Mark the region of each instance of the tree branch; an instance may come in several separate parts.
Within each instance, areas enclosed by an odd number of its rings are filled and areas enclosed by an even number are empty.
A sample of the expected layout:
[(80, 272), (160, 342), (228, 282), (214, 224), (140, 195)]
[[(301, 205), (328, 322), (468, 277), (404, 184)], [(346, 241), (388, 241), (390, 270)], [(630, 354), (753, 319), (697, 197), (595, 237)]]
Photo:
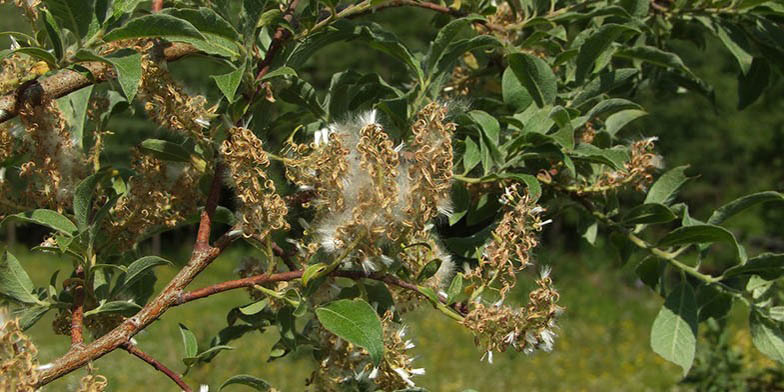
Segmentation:
[(73, 302), (71, 316), (71, 326), (70, 330), (71, 334), (71, 345), (72, 349), (76, 348), (83, 345), (83, 335), (84, 299), (84, 280), (85, 276), (83, 267), (80, 264), (76, 269), (75, 274), (78, 281), (72, 288), (73, 292)]
[[(157, 297), (152, 300), (135, 315), (124, 322), (105, 335), (85, 346), (76, 347), (53, 362), (51, 368), (41, 371), (36, 387), (40, 387), (93, 361), (129, 342), (132, 337), (155, 321), (172, 306), (176, 304), (186, 286), (192, 282), (232, 241), (238, 237), (238, 233), (228, 232), (216, 241), (215, 246), (195, 246), (189, 261), (172, 279)], [(209, 237), (211, 217), (217, 205), (221, 179), (220, 175), (214, 175), (210, 195), (205, 210), (209, 219), (201, 221), (199, 232), (204, 233)]]
[[(48, 78), (20, 86), (16, 91), (0, 96), (0, 123), (7, 121), (18, 115), (19, 108), (25, 103), (31, 103), (38, 106), (47, 99), (54, 99), (62, 97), (87, 86), (116, 78), (116, 74), (112, 65), (98, 61), (78, 62), (79, 66), (90, 71), (91, 76), (68, 69), (63, 69)], [(174, 43), (164, 49), (164, 56), (167, 61), (175, 61), (187, 55), (198, 53), (197, 49), (188, 44)]]
[(200, 223), (194, 248), (194, 252), (198, 250), (201, 251), (208, 249), (210, 247), (209, 242), (211, 231), (213, 216), (217, 206), (221, 188), (223, 172), (223, 166), (219, 161), (215, 167), (213, 178), (205, 209), (202, 211), (201, 216)]
[[(283, 27), (278, 27), (273, 35), (272, 40), (264, 57), (258, 67), (258, 72), (256, 76), (257, 81), (269, 72), (270, 66), (273, 59), (283, 46), (283, 43), (291, 37), (291, 33)], [(298, 6), (300, 0), (292, 0), (289, 4), (283, 15), (283, 19), (288, 23), (292, 22), (294, 12)], [(256, 93), (260, 92), (261, 86), (259, 85), (256, 90)]]
[(163, 6), (163, 0), (153, 0), (152, 5), (152, 12), (158, 12), (162, 10)]
[(142, 351), (132, 343), (128, 342), (121, 345), (122, 349), (144, 361), (157, 370), (163, 373), (179, 386), (184, 392), (191, 392), (192, 390), (177, 373), (176, 373), (148, 354)]

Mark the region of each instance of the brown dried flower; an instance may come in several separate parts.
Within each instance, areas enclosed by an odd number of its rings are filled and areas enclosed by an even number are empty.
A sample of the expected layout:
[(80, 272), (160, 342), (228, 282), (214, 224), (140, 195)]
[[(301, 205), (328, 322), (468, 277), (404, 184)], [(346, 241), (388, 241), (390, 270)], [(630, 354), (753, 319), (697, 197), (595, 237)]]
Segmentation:
[(531, 354), (538, 349), (548, 352), (552, 350), (555, 336), (556, 320), (565, 309), (557, 305), (559, 294), (552, 285), (549, 268), (545, 267), (536, 283), (539, 287), (529, 294), (529, 303), (523, 308), (515, 309), (497, 304), (486, 306), (481, 303), (476, 303), (473, 308), (465, 318), (463, 324), (471, 330), (475, 337), (475, 343), (483, 348), (491, 363), (493, 351), (503, 352), (510, 346), (527, 354)]
[(540, 216), (544, 209), (536, 204), (527, 192), (521, 196), (517, 189), (517, 183), (507, 188), (501, 202), (510, 207), (505, 213), (500, 222), (492, 233), (492, 240), (485, 250), (479, 264), (467, 277), (476, 278), (484, 282), (499, 280), (500, 286), (500, 293), (503, 298), (506, 293), (516, 282), (516, 274), (526, 268), (530, 263), (530, 251), (538, 245), (537, 234), (548, 221), (542, 222)]
[(288, 212), (287, 206), (276, 190), (275, 184), (268, 176), (265, 171), (270, 165), (268, 155), (264, 150), (261, 141), (249, 129), (234, 127), (228, 131), (229, 137), (223, 144), (221, 150), (224, 160), (230, 171), (232, 183), (236, 189), (237, 197), (241, 202), (238, 219), (245, 237), (254, 237), (260, 240), (267, 236), (271, 231), (290, 228), (285, 219)]
[(5, 310), (0, 309), (0, 391), (32, 392), (38, 389), (34, 386), (38, 382), (37, 359), (37, 349), (30, 339), (21, 330), (18, 319), (6, 320)]

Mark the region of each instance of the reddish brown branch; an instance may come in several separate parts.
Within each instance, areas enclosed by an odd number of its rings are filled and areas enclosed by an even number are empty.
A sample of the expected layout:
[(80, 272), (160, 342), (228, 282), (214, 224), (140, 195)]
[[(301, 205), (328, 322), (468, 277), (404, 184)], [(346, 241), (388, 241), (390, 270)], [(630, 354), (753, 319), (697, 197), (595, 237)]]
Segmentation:
[(72, 286), (73, 300), (71, 316), (71, 325), (70, 329), (71, 335), (71, 344), (72, 348), (77, 348), (83, 344), (83, 333), (84, 301), (84, 278), (85, 276), (83, 267), (81, 265), (76, 268), (75, 274), (78, 282)]
[(148, 354), (142, 351), (132, 343), (128, 342), (121, 345), (122, 349), (144, 361), (157, 370), (163, 373), (179, 386), (184, 392), (191, 392), (192, 390), (177, 373), (176, 373)]
[(153, 0), (152, 5), (152, 12), (158, 12), (162, 10), (163, 6), (163, 0)]
[[(142, 308), (138, 313), (121, 324), (105, 335), (87, 345), (78, 347), (72, 350), (52, 363), (52, 367), (40, 372), (38, 382), (35, 386), (40, 387), (93, 361), (129, 342), (132, 337), (155, 321), (172, 306), (176, 305), (184, 289), (237, 237), (231, 233), (227, 233), (217, 240), (214, 247), (194, 246), (194, 250), (188, 263), (176, 274), (159, 295)], [(217, 206), (221, 180), (221, 176), (215, 175), (205, 211), (209, 218), (201, 223), (199, 229), (200, 233), (206, 232), (208, 239), (212, 214)]]
[(213, 216), (217, 206), (221, 188), (223, 172), (223, 166), (221, 163), (217, 163), (215, 169), (212, 182), (205, 209), (202, 211), (201, 216), (200, 223), (194, 248), (194, 253), (197, 249), (201, 251), (210, 248), (209, 241), (211, 232)]
[(250, 287), (266, 283), (284, 281), (288, 281), (301, 278), (303, 271), (299, 270), (273, 274), (263, 274), (216, 284), (182, 294), (176, 304), (177, 305), (203, 298), (229, 290), (246, 287)]

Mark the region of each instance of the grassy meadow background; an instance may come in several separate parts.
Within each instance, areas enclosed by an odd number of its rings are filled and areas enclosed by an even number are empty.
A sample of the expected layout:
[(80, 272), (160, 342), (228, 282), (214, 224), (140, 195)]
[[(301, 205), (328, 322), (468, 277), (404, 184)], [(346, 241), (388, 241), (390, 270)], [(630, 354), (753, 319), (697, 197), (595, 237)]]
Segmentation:
[[(664, 300), (638, 281), (634, 271), (639, 258), (621, 266), (614, 252), (600, 240), (593, 248), (578, 235), (578, 218), (567, 213), (546, 229), (535, 262), (552, 266), (554, 279), (561, 294), (561, 304), (567, 308), (560, 325), (554, 351), (529, 357), (515, 352), (496, 354), (494, 364), (480, 361), (481, 353), (474, 346), (470, 334), (449, 319), (425, 308), (405, 315), (414, 342), (417, 367), (425, 367), (428, 373), (415, 381), (432, 391), (462, 391), (471, 387), (479, 391), (637, 391), (692, 390), (690, 386), (680, 384), (681, 369), (657, 357), (649, 347), (649, 328)], [(784, 98), (784, 88), (780, 80), (756, 103), (742, 113), (734, 109), (737, 101), (734, 62), (710, 40), (705, 52), (687, 45), (677, 48), (688, 64), (716, 88), (717, 106), (697, 95), (643, 91), (635, 98), (651, 112), (622, 135), (630, 140), (655, 134), (661, 138), (657, 149), (668, 167), (692, 164), (692, 173), (701, 175), (685, 188), (681, 198), (692, 205), (692, 215), (704, 219), (712, 209), (743, 194), (772, 189), (784, 190)], [(300, 391), (315, 364), (306, 350), (269, 363), (268, 354), (277, 334), (272, 327), (264, 334), (249, 334), (230, 344), (239, 349), (220, 353), (211, 363), (192, 369), (185, 379), (190, 385), (207, 384), (216, 389), (229, 376), (242, 373), (264, 378), (281, 391)], [(189, 326), (204, 346), (225, 324), (227, 310), (249, 302), (246, 293), (239, 289), (175, 308), (136, 338), (141, 348), (177, 371), (185, 370), (178, 322)], [(395, 63), (363, 47), (349, 44), (332, 46), (318, 54), (299, 74), (323, 92), (332, 74), (350, 67), (360, 72), (380, 72), (389, 82), (399, 81), (405, 71), (394, 67)], [(173, 384), (160, 373), (120, 349), (93, 363), (109, 379), (110, 391), (174, 391)], [(761, 250), (784, 252), (780, 225), (784, 217), (781, 210), (758, 208), (730, 222), (730, 227), (753, 255)], [(71, 273), (70, 261), (25, 250), (42, 240), (40, 232), (20, 230), (20, 243), (11, 249), (39, 287), (46, 284), (53, 270), (61, 269), (60, 278)], [(373, 17), (403, 38), (415, 50), (423, 50), (434, 31), (428, 23), (432, 16), (424, 10), (398, 10)], [(106, 141), (116, 148), (105, 152), (107, 156), (128, 156), (128, 148), (141, 140), (166, 134), (138, 115), (116, 119), (112, 125), (116, 133)], [(69, 348), (68, 337), (52, 335), (51, 322), (55, 312), (50, 312), (29, 331), (38, 347), (42, 364), (59, 356)], [(234, 271), (242, 257), (253, 251), (239, 246), (223, 254), (190, 287), (195, 288), (236, 277)], [(216, 97), (214, 88), (202, 72), (214, 65), (199, 59), (186, 59), (169, 68), (193, 91)], [(184, 263), (190, 250), (192, 235), (184, 231), (163, 239), (163, 255), (176, 263)], [(753, 350), (746, 331), (733, 334), (732, 343), (745, 355), (745, 365), (751, 368), (775, 366)], [(0, 31), (25, 30), (24, 21), (10, 4), (0, 5)], [(44, 388), (49, 391), (73, 391), (86, 370), (80, 370)], [(526, 300), (525, 283), (532, 279), (525, 273), (511, 298), (521, 304)], [(176, 273), (176, 267), (158, 268), (158, 289)], [(736, 308), (731, 322), (742, 325), (747, 314)], [(7, 38), (1, 38), (0, 49), (8, 48)], [(244, 390), (241, 385), (226, 390)]]

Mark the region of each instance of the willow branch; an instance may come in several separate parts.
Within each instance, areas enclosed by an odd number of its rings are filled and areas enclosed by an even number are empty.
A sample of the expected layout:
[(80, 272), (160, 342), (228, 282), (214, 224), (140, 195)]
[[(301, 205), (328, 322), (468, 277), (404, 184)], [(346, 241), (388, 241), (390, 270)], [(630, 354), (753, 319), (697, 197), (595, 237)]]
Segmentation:
[(71, 314), (71, 325), (70, 329), (71, 335), (71, 344), (72, 348), (80, 347), (83, 343), (83, 328), (84, 306), (84, 278), (85, 276), (83, 267), (81, 265), (76, 268), (75, 274), (78, 281), (72, 288), (73, 292), (73, 302)]
[(163, 6), (163, 0), (153, 0), (152, 5), (152, 12), (157, 12), (162, 10)]
[[(78, 62), (79, 67), (89, 71), (89, 75), (69, 69), (62, 69), (57, 73), (47, 78), (23, 85), (13, 92), (0, 96), (0, 124), (17, 116), (20, 107), (25, 103), (30, 103), (34, 105), (39, 105), (49, 99), (54, 99), (62, 97), (90, 85), (96, 84), (116, 78), (116, 72), (111, 64), (98, 61)], [(199, 51), (192, 46), (180, 43), (174, 43), (164, 49), (164, 56), (167, 61), (175, 61), (187, 55), (194, 54)]]
[[(160, 294), (147, 304), (136, 314), (122, 323), (105, 335), (87, 345), (76, 347), (53, 362), (51, 368), (41, 371), (36, 387), (40, 387), (85, 365), (89, 362), (97, 359), (129, 342), (132, 337), (155, 321), (171, 307), (176, 304), (186, 286), (192, 282), (233, 240), (237, 238), (237, 234), (230, 232), (217, 239), (214, 246), (195, 246), (188, 262), (165, 287)], [(221, 179), (221, 175), (214, 175), (210, 195), (205, 209), (208, 219), (202, 219), (198, 231), (209, 238), (211, 218), (217, 206)]]
[(122, 349), (142, 360), (157, 370), (163, 373), (181, 388), (184, 392), (191, 392), (192, 390), (177, 373), (176, 373), (148, 354), (142, 351), (132, 343), (128, 342), (121, 345)]

